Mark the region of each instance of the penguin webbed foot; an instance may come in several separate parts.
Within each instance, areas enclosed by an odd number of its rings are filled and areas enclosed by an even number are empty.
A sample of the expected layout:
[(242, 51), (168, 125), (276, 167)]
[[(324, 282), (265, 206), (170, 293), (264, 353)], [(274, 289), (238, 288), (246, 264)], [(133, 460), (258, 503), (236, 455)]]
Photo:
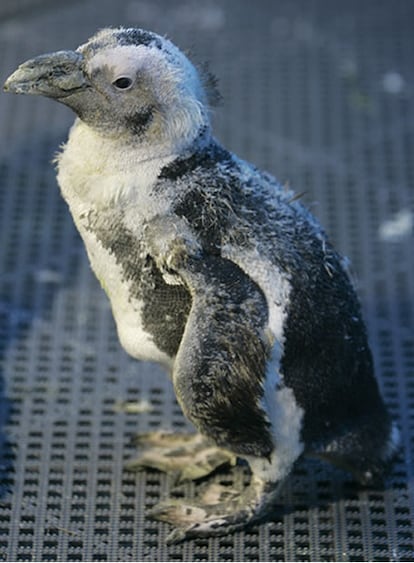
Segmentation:
[(171, 524), (175, 527), (166, 539), (167, 544), (175, 544), (190, 539), (214, 536), (221, 536), (229, 534), (266, 519), (274, 510), (276, 503), (276, 497), (279, 490), (279, 484), (267, 483), (252, 479), (250, 485), (239, 490), (231, 486), (226, 486), (216, 483), (212, 483), (202, 488), (200, 493), (196, 499), (189, 501), (185, 498), (169, 499), (161, 502), (148, 512), (148, 517)]
[(134, 442), (144, 450), (138, 458), (127, 461), (126, 469), (133, 471), (146, 468), (150, 468), (174, 475), (176, 483), (197, 480), (209, 475), (222, 466), (227, 464), (236, 465), (236, 456), (230, 452), (217, 447), (206, 438), (199, 434), (178, 434), (159, 431), (138, 435), (134, 438)]

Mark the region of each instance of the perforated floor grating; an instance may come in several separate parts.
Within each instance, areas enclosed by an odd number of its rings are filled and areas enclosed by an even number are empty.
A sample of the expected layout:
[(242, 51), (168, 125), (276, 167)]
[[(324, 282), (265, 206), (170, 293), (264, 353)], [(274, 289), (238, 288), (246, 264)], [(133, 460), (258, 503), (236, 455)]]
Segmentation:
[[(0, 95), (0, 320), (1, 339), (0, 446), (0, 560), (13, 561), (414, 561), (414, 271), (413, 267), (414, 175), (414, 3), (410, 1), (256, 0), (179, 0), (52, 2), (3, 0), (0, 9), (1, 80), (23, 60), (43, 52), (75, 47), (101, 27), (120, 24), (135, 25), (169, 35), (180, 47), (191, 50), (218, 75), (224, 100), (215, 117), (217, 135), (227, 147), (305, 193), (304, 199), (324, 225), (339, 249), (353, 261), (383, 395), (402, 431), (403, 449), (384, 490), (360, 490), (346, 474), (317, 462), (300, 461), (280, 495), (283, 511), (275, 521), (225, 538), (199, 540), (172, 547), (164, 545), (169, 526), (146, 520), (145, 511), (171, 490), (171, 479), (156, 472), (130, 473), (123, 464), (136, 453), (131, 438), (138, 432), (159, 429), (183, 430), (189, 427), (177, 405), (167, 376), (156, 366), (130, 360), (118, 345), (108, 302), (91, 272), (82, 246), (57, 187), (51, 161), (73, 118), (67, 109), (45, 99)], [(128, 412), (127, 405), (146, 400), (151, 408), (140, 413)], [(233, 474), (219, 474), (217, 479), (244, 479), (242, 467)]]

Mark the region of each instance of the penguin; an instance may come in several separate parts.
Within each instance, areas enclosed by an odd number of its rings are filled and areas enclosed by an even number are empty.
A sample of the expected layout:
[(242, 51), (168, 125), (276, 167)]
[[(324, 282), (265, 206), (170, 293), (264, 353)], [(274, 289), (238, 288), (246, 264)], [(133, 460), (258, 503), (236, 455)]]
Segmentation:
[(67, 141), (56, 158), (58, 183), (81, 236), (93, 270), (109, 298), (121, 345), (134, 358), (159, 362), (169, 371), (179, 405), (198, 432), (192, 436), (152, 433), (140, 438), (145, 451), (137, 464), (180, 473), (181, 479), (200, 479), (224, 463), (245, 459), (251, 470), (251, 483), (237, 490), (211, 484), (197, 500), (165, 500), (152, 509), (151, 516), (174, 525), (168, 543), (206, 536), (226, 535), (272, 516), (280, 488), (301, 455), (315, 456), (347, 470), (363, 485), (375, 484), (388, 469), (398, 449), (399, 433), (384, 404), (375, 375), (360, 305), (343, 258), (334, 249), (321, 225), (292, 192), (267, 173), (229, 152), (213, 135), (210, 120), (211, 108), (218, 96), (215, 82), (206, 72), (198, 70), (172, 42), (150, 31), (124, 27), (102, 29), (79, 48), (41, 55), (22, 64), (5, 82), (5, 92), (44, 95), (68, 106), (77, 115)]

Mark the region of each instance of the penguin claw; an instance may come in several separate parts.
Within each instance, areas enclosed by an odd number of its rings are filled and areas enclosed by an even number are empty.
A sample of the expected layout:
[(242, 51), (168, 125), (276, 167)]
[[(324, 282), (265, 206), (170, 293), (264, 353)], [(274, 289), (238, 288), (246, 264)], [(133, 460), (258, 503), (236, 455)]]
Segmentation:
[(251, 520), (251, 515), (248, 510), (241, 508), (237, 509), (232, 501), (227, 504), (211, 505), (205, 505), (196, 502), (191, 504), (182, 499), (178, 500), (172, 499), (160, 503), (147, 513), (150, 518), (171, 524), (175, 527), (169, 534), (166, 539), (166, 543), (170, 545), (179, 543), (186, 540), (202, 537), (217, 536), (226, 535), (245, 527)]
[(184, 541), (187, 539), (186, 534), (186, 530), (178, 528), (176, 528), (166, 536), (166, 544), (169, 545), (175, 545)]
[[(215, 482), (205, 483), (198, 486), (198, 495), (195, 499), (175, 498), (163, 500), (146, 513), (148, 517), (171, 524), (173, 529), (166, 539), (167, 544), (176, 544), (189, 539), (196, 538), (227, 535), (259, 521), (270, 514), (274, 507), (274, 500), (280, 484), (264, 482), (253, 477), (246, 488), (244, 484), (227, 486)], [(130, 461), (127, 467), (132, 470), (150, 467), (172, 474), (176, 483), (195, 480), (205, 477), (224, 464), (236, 464), (237, 457), (229, 451), (220, 449), (200, 434), (184, 435), (156, 432), (139, 436), (136, 442), (145, 448), (142, 454), (137, 460)]]
[(175, 527), (166, 538), (167, 544), (175, 544), (190, 539), (214, 536), (222, 536), (235, 532), (259, 521), (269, 515), (269, 508), (274, 504), (267, 502), (268, 492), (273, 497), (269, 490), (249, 486), (241, 492), (234, 489), (214, 483), (204, 488), (202, 493), (197, 499), (190, 501), (183, 499), (169, 499), (161, 502), (147, 513), (150, 518), (169, 523)]
[(153, 432), (137, 436), (133, 442), (144, 447), (144, 452), (137, 458), (126, 462), (126, 470), (136, 471), (146, 468), (156, 469), (160, 471), (173, 474), (177, 483), (197, 480), (209, 475), (218, 468), (226, 464), (236, 465), (236, 455), (212, 445), (209, 441), (199, 434), (176, 434), (161, 432)]

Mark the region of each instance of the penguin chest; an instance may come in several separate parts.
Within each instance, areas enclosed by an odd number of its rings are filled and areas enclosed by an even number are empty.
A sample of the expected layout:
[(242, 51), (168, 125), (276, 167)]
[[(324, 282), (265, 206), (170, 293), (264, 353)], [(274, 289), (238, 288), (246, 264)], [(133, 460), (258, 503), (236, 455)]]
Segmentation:
[(106, 217), (89, 214), (87, 220), (76, 221), (79, 231), (84, 241), (92, 268), (110, 301), (121, 345), (134, 358), (159, 362), (163, 364), (170, 365), (178, 349), (191, 303), (188, 292), (181, 286), (173, 286), (166, 283), (161, 273), (147, 252), (141, 237), (136, 232), (132, 233), (116, 215), (112, 213)]

